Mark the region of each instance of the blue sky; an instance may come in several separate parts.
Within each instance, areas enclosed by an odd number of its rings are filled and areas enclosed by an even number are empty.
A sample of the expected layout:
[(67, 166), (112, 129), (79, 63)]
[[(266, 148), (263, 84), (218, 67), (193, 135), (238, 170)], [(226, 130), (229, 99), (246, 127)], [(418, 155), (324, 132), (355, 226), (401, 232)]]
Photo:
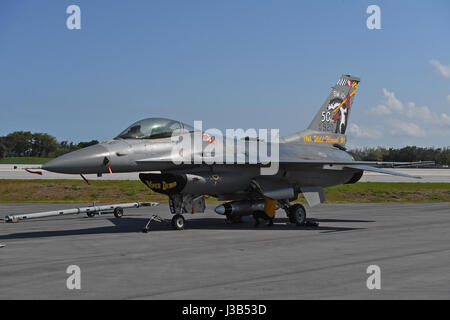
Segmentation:
[[(297, 1), (91, 1), (23, 1), (1, 0), (0, 5), (0, 124), (0, 136), (18, 130), (50, 133), (59, 140), (80, 141), (112, 138), (134, 121), (148, 117), (169, 117), (192, 124), (193, 120), (203, 120), (205, 128), (279, 128), (282, 135), (301, 130), (307, 126), (341, 74), (353, 74), (361, 78), (350, 119), (349, 146), (450, 146), (450, 1)], [(71, 3), (81, 7), (81, 30), (67, 30), (66, 25), (66, 9)], [(366, 28), (367, 8), (371, 3), (381, 7), (381, 30), (370, 30)]]

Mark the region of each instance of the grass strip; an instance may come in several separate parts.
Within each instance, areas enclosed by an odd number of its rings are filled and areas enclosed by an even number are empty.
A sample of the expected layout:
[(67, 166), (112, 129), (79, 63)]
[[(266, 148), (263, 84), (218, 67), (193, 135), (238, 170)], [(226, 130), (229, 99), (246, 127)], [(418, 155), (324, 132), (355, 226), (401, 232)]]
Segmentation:
[[(7, 180), (0, 180), (0, 202), (5, 203), (69, 203), (100, 202), (109, 203), (143, 201), (149, 201), (168, 202), (168, 197), (149, 190), (141, 181), (116, 180), (92, 180), (89, 186), (82, 180)], [(360, 182), (355, 184), (325, 188), (327, 203), (372, 203), (387, 202), (391, 203), (400, 202), (450, 202), (450, 183), (391, 183), (369, 182)], [(214, 198), (208, 198), (206, 202), (213, 203), (219, 202)], [(297, 202), (305, 202), (304, 198), (300, 195)]]

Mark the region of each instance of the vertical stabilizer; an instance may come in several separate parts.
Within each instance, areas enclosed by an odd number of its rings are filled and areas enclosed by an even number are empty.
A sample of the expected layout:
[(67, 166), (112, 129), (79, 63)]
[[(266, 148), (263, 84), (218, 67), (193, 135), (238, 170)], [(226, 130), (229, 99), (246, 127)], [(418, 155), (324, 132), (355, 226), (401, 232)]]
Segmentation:
[(356, 94), (358, 84), (361, 80), (359, 78), (349, 75), (342, 75), (335, 85), (312, 121), (308, 128), (309, 130), (334, 133), (339, 134), (345, 134), (351, 109), (352, 104)]
[(332, 88), (330, 93), (318, 111), (307, 129), (282, 138), (281, 137), (280, 142), (295, 142), (345, 145), (346, 141), (345, 133), (347, 128), (350, 113), (360, 79), (351, 75), (342, 75), (337, 82)]

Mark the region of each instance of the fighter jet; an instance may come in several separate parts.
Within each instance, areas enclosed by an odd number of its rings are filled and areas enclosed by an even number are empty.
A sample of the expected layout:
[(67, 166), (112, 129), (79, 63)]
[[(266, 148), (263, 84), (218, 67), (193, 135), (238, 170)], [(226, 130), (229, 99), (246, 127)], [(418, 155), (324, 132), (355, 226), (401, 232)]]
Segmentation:
[[(205, 211), (205, 196), (215, 197), (220, 201), (227, 201), (216, 207), (215, 212), (225, 216), (228, 221), (239, 221), (242, 216), (251, 215), (268, 219), (270, 224), (274, 217), (277, 209), (284, 209), (291, 223), (301, 226), (307, 222), (305, 206), (293, 202), (302, 193), (310, 207), (325, 201), (323, 188), (343, 184), (353, 184), (360, 180), (364, 170), (413, 178), (420, 178), (388, 170), (380, 167), (409, 164), (402, 162), (374, 162), (357, 160), (344, 148), (347, 141), (345, 133), (360, 79), (351, 75), (342, 75), (334, 86), (307, 129), (270, 141), (213, 136), (179, 121), (162, 118), (149, 118), (135, 122), (113, 139), (63, 155), (43, 165), (42, 169), (54, 172), (70, 174), (98, 174), (128, 172), (139, 172), (140, 180), (154, 192), (168, 195), (170, 211), (173, 215), (172, 223), (173, 229), (183, 229), (185, 225), (184, 213), (200, 213)], [(267, 162), (258, 153), (256, 157), (251, 157), (250, 150), (277, 150)], [(213, 153), (227, 153), (227, 161), (218, 161)], [(262, 172), (271, 168), (276, 168), (269, 174)], [(192, 144), (199, 138), (201, 142)]]

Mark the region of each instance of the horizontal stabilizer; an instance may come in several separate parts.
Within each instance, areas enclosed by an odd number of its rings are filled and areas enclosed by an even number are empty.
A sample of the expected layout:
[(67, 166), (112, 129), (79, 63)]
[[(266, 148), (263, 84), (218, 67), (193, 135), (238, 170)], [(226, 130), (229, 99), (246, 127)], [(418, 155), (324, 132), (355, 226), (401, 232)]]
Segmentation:
[(405, 177), (419, 179), (421, 179), (422, 178), (418, 176), (414, 176), (407, 174), (393, 171), (380, 168), (363, 165), (347, 165), (344, 167), (355, 169), (374, 172), (378, 173), (387, 174)]

